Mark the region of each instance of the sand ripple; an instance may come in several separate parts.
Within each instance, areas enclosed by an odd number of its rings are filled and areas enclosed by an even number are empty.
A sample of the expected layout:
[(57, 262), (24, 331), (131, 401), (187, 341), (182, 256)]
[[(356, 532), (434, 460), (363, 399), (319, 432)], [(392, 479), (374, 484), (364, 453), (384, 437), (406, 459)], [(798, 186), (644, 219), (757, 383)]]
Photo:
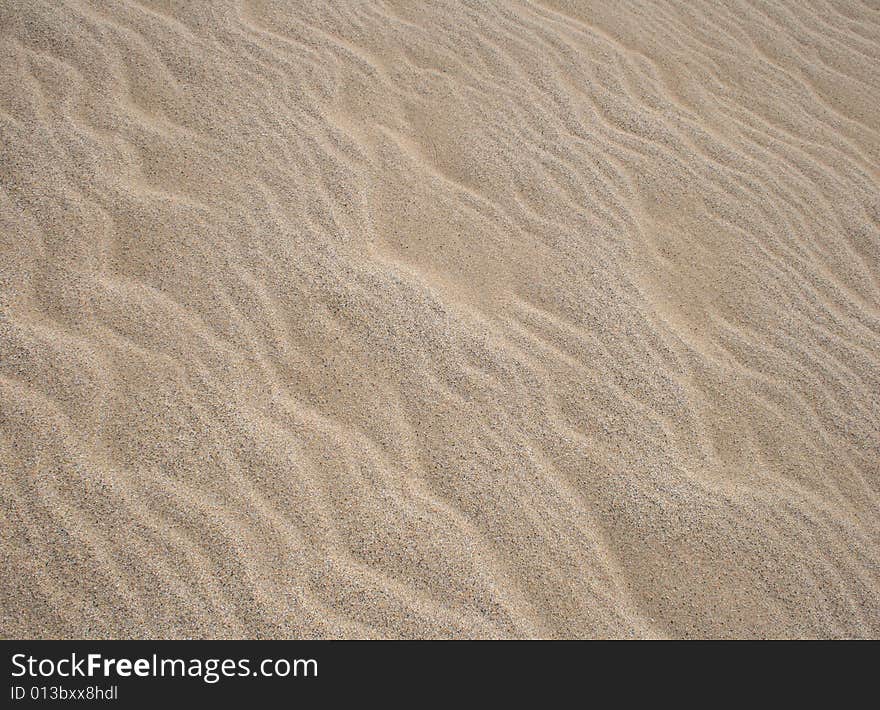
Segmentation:
[(430, 2), (3, 2), (0, 9), (0, 623), (3, 637), (285, 637), (879, 636), (880, 624), (880, 13), (873, 2)]

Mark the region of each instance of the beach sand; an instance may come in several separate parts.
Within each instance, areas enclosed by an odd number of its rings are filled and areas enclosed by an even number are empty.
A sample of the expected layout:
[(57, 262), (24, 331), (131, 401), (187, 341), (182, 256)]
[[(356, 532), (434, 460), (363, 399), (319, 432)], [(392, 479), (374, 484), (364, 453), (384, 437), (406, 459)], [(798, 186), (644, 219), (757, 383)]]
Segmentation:
[(880, 610), (880, 5), (873, 1), (397, 2), (1, 1), (0, 6), (0, 631), (5, 638), (253, 637), (268, 638), (879, 637)]

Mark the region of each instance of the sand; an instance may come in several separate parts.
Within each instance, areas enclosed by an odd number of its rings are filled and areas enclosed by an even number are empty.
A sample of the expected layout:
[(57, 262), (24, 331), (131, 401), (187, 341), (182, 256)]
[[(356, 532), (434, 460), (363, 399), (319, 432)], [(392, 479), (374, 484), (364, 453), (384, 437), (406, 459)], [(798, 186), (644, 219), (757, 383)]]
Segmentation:
[(489, 2), (215, 2), (4, 0), (0, 4), (0, 631), (3, 637), (119, 638), (164, 637), (299, 638), (880, 637), (880, 7), (875, 1)]

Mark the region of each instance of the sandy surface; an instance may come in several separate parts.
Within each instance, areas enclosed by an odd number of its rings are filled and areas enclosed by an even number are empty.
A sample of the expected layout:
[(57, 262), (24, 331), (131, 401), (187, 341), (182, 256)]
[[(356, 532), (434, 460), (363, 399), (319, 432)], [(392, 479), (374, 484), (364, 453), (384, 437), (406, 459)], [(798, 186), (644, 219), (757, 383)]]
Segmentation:
[(870, 636), (880, 630), (880, 5), (860, 1), (546, 2), (79, 2), (0, 1), (0, 632), (5, 637), (497, 637)]

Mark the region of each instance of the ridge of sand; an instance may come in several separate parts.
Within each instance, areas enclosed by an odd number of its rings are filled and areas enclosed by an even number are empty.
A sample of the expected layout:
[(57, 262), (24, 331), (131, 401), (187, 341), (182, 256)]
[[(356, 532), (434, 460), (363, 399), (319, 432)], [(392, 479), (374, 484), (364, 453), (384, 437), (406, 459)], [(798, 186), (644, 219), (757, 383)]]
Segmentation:
[(0, 628), (4, 637), (291, 637), (880, 636), (880, 9), (875, 2), (270, 2), (3, 2), (0, 6)]

